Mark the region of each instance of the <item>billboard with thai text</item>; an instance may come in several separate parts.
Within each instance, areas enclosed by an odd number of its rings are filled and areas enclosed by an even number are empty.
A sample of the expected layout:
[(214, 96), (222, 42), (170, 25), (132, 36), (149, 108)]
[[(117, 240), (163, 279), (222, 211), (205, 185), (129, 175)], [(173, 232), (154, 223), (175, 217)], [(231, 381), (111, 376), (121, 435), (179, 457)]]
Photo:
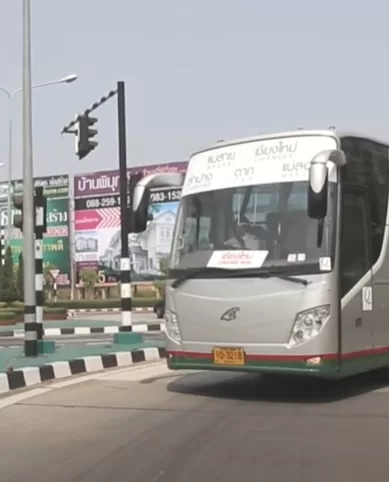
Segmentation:
[[(75, 197), (75, 224), (74, 257), (78, 282), (80, 270), (87, 268), (98, 269), (100, 276), (100, 281), (104, 283), (117, 283), (120, 273), (120, 252), (121, 248), (120, 229), (119, 176), (117, 171), (101, 171), (103, 172), (76, 176), (74, 189)], [(153, 214), (153, 220), (149, 222), (147, 230), (142, 234), (129, 234), (129, 245), (134, 273), (133, 281), (151, 279), (161, 275), (160, 264), (169, 254), (176, 214), (181, 193), (181, 189), (171, 189), (161, 188), (152, 192), (150, 209)], [(158, 172), (177, 172), (186, 173), (187, 162), (179, 162), (162, 165), (144, 166), (127, 170), (128, 174), (141, 172), (146, 175)]]
[[(47, 230), (43, 240), (43, 260), (44, 268), (49, 269), (60, 269), (57, 281), (58, 286), (68, 286), (70, 283), (70, 256), (71, 252), (69, 238), (69, 175), (58, 175), (38, 178), (34, 179), (34, 187), (43, 186), (45, 194), (47, 198)], [(7, 236), (7, 231), (9, 217), (8, 208), (8, 183), (0, 183), (0, 222)], [(20, 255), (23, 251), (23, 233), (19, 230), (12, 227), (10, 244), (13, 255), (14, 264), (18, 264)], [(22, 193), (23, 189), (23, 185), (22, 181), (13, 181), (11, 187), (11, 195)], [(11, 202), (11, 222), (16, 211)]]

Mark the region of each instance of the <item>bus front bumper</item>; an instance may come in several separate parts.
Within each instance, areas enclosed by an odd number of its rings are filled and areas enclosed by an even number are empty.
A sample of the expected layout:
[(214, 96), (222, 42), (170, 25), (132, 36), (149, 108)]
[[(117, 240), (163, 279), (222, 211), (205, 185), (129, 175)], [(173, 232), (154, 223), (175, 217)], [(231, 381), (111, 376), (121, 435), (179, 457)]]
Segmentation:
[(230, 371), (247, 373), (272, 374), (285, 374), (316, 377), (323, 378), (340, 378), (339, 364), (337, 354), (296, 356), (258, 355), (245, 355), (243, 359), (221, 359), (214, 353), (200, 353), (176, 351), (167, 351), (167, 364), (169, 369), (176, 370), (207, 370)]

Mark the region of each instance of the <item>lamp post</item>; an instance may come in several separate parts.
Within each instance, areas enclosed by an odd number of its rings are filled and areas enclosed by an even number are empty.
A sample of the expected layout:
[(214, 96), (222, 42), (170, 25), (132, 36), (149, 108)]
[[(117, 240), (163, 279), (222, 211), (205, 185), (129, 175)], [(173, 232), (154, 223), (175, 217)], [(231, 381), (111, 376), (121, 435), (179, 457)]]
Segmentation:
[[(16, 94), (23, 91), (23, 88), (19, 88), (13, 91), (8, 91), (7, 89), (0, 87), (0, 91), (7, 95), (8, 101), (8, 196), (7, 200), (8, 218), (7, 241), (7, 245), (9, 245), (11, 239), (12, 227), (11, 211), (12, 197), (11, 186), (12, 188), (12, 144), (13, 130), (12, 107), (13, 100)], [(78, 76), (74, 74), (72, 74), (65, 77), (55, 80), (33, 85), (31, 88), (35, 89), (58, 84), (71, 83), (77, 80)]]

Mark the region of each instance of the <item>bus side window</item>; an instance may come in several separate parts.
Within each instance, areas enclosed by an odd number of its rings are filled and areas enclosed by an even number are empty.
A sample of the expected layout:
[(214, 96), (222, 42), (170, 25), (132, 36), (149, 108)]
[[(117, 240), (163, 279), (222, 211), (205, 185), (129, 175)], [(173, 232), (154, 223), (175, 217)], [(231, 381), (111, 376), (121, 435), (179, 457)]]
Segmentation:
[(372, 237), (372, 266), (376, 263), (382, 250), (388, 204), (388, 186), (389, 182), (388, 163), (388, 151), (387, 147), (377, 142), (371, 140), (354, 137), (346, 137), (341, 140), (342, 149), (347, 153), (348, 163), (343, 171), (343, 177), (344, 181), (357, 184), (368, 188), (370, 218), (372, 225), (371, 235)]
[(369, 210), (366, 189), (345, 183), (343, 184), (342, 203), (341, 234), (340, 253), (341, 291), (342, 298), (371, 268), (371, 234)]
[(183, 227), (183, 238), (184, 244), (183, 251), (188, 252), (206, 249), (211, 249), (210, 240), (211, 219), (212, 213), (212, 201), (205, 196), (198, 197), (194, 195), (191, 200), (190, 204), (186, 205), (186, 212), (185, 223)]

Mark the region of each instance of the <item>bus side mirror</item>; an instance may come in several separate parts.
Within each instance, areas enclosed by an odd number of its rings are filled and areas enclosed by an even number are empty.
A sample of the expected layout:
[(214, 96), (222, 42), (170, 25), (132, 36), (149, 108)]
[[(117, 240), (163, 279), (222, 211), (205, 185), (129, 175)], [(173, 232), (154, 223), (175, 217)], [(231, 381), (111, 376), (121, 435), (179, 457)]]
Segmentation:
[(312, 158), (309, 169), (309, 181), (307, 205), (307, 210), (309, 218), (320, 220), (324, 218), (327, 214), (328, 196), (328, 171), (328, 162), (333, 162), (338, 168), (346, 164), (346, 158), (344, 152), (340, 150), (327, 150), (319, 153)]
[(130, 232), (136, 233), (140, 233), (145, 231), (147, 227), (147, 222), (153, 219), (152, 215), (149, 211), (150, 193), (150, 189), (154, 187), (181, 187), (183, 183), (184, 178), (183, 174), (175, 173), (157, 173), (146, 176), (138, 181), (133, 189), (130, 214)]
[(150, 190), (146, 187), (143, 192), (142, 198), (135, 209), (131, 209), (130, 218), (130, 232), (135, 233), (141, 233), (145, 231), (147, 227), (147, 222), (153, 220), (153, 217), (151, 213), (149, 213), (149, 208)]
[(327, 213), (328, 191), (328, 172), (326, 164), (311, 163), (309, 170), (308, 204), (307, 202), (308, 212), (308, 216), (313, 219), (323, 219)]

